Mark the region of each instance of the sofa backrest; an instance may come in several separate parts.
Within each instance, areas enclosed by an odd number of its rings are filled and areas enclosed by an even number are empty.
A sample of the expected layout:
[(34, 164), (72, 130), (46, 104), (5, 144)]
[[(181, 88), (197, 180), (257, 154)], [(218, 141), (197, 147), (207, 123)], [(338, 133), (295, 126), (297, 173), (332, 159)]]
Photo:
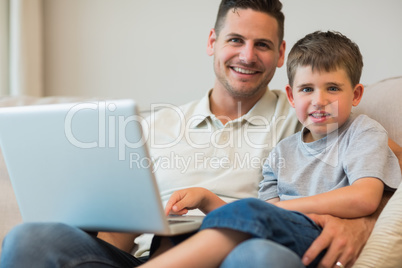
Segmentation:
[(397, 77), (386, 79), (371, 85), (365, 87), (365, 89), (362, 100), (358, 106), (354, 108), (353, 112), (365, 114), (381, 123), (388, 132), (389, 137), (401, 146), (402, 146), (402, 75), (401, 77)]

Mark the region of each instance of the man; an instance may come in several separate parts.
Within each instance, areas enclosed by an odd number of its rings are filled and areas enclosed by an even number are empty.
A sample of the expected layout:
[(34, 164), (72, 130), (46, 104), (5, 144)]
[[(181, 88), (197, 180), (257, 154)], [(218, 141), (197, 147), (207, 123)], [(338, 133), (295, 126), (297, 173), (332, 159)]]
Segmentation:
[[(283, 39), (283, 15), (281, 11), (281, 4), (277, 1), (222, 1), (219, 9), (216, 23), (209, 36), (207, 50), (208, 55), (214, 56), (214, 69), (216, 76), (214, 87), (202, 100), (190, 103), (177, 109), (167, 108), (151, 116), (149, 123), (151, 130), (150, 138), (155, 143), (150, 146), (151, 154), (160, 160), (173, 158), (171, 153), (186, 160), (189, 168), (157, 169), (156, 174), (163, 199), (165, 202), (174, 191), (193, 186), (205, 187), (227, 201), (256, 195), (258, 184), (262, 180), (261, 165), (265, 158), (278, 141), (298, 130), (299, 126), (291, 108), (286, 101), (285, 95), (278, 91), (267, 90), (267, 85), (272, 78), (276, 68), (283, 65), (286, 45)], [(352, 264), (367, 238), (374, 223), (370, 218), (351, 221), (325, 216), (312, 215), (313, 219), (325, 227), (322, 235), (305, 255), (304, 264), (311, 262), (322, 250), (330, 246), (322, 264), (327, 267), (332, 267), (335, 263)], [(268, 245), (262, 251), (264, 242), (258, 240), (242, 244), (228, 259), (226, 263), (247, 263), (252, 266), (249, 261), (258, 259), (255, 254), (263, 255), (278, 251)], [(256, 11), (250, 16), (239, 16), (239, 10), (249, 9), (270, 14), (269, 21), (260, 20)], [(239, 166), (248, 158), (250, 163), (253, 159), (257, 159), (258, 167), (247, 165)], [(250, 260), (246, 261), (236, 258), (245, 255), (245, 251), (249, 252)], [(214, 167), (208, 161), (212, 162), (212, 156), (218, 164)], [(278, 254), (277, 259), (283, 260), (283, 255)], [(254, 244), (257, 250), (252, 250)], [(237, 254), (241, 249), (243, 254)], [(230, 138), (225, 138), (226, 133)]]
[[(191, 186), (198, 186), (207, 188), (228, 201), (257, 195), (258, 184), (262, 177), (261, 168), (264, 159), (277, 142), (298, 130), (299, 126), (283, 92), (267, 90), (267, 85), (274, 75), (276, 67), (281, 67), (284, 62), (286, 44), (283, 40), (283, 16), (280, 2), (265, 0), (241, 1), (225, 0), (221, 3), (216, 24), (209, 37), (207, 53), (214, 56), (214, 68), (216, 76), (214, 87), (202, 100), (188, 104), (178, 109), (171, 107), (151, 115), (148, 121), (148, 135), (151, 155), (155, 160), (156, 173), (162, 197), (165, 202), (173, 191)], [(138, 234), (100, 233), (98, 239), (72, 227), (55, 224), (41, 224), (37, 225), (21, 225), (12, 230), (4, 241), (1, 263), (5, 267), (11, 264), (21, 267), (30, 266), (47, 267), (88, 265), (103, 266), (133, 267), (143, 262), (128, 254), (134, 246), (133, 241)], [(305, 255), (304, 264), (311, 262), (320, 252), (329, 246), (326, 256), (322, 260), (323, 267), (332, 267), (336, 263), (350, 266), (356, 258), (374, 225), (375, 219), (363, 219), (345, 221), (327, 216), (311, 216), (316, 222), (324, 228), (323, 232)], [(246, 259), (248, 266), (266, 265), (263, 257), (267, 252), (277, 257), (274, 263), (277, 267), (289, 267), (300, 265), (300, 261), (287, 251), (268, 244), (260, 240), (252, 240), (238, 246), (241, 256), (235, 249), (222, 266), (233, 267), (233, 263), (238, 265)], [(265, 12), (270, 16), (267, 20), (251, 16), (239, 16), (237, 9)], [(290, 262), (285, 264), (284, 259)]]

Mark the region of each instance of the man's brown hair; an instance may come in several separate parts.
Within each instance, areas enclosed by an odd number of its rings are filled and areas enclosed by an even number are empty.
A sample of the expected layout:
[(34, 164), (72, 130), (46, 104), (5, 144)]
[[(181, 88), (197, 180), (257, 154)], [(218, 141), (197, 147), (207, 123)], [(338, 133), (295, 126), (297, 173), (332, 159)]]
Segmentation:
[(250, 9), (261, 12), (265, 13), (275, 18), (278, 24), (278, 30), (279, 46), (282, 42), (284, 37), (284, 15), (281, 10), (282, 10), (282, 3), (278, 0), (223, 0), (220, 4), (214, 28), (217, 35), (218, 36), (221, 29), (222, 29), (225, 19), (227, 15), (230, 10), (236, 13), (236, 9)]

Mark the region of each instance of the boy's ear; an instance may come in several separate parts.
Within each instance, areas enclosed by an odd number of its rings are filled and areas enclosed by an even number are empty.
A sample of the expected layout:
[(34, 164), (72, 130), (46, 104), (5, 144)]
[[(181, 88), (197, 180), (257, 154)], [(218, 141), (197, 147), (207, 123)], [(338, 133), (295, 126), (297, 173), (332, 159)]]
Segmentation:
[(287, 98), (290, 104), (293, 108), (295, 107), (294, 103), (294, 99), (292, 89), (289, 84), (287, 85), (286, 86), (286, 90)]
[(210, 56), (214, 55), (214, 45), (217, 38), (215, 29), (211, 29), (208, 39), (207, 48), (207, 54)]
[(355, 106), (357, 106), (360, 102), (362, 98), (364, 90), (364, 86), (361, 84), (357, 84), (354, 89), (354, 90), (353, 94), (354, 93), (352, 105)]

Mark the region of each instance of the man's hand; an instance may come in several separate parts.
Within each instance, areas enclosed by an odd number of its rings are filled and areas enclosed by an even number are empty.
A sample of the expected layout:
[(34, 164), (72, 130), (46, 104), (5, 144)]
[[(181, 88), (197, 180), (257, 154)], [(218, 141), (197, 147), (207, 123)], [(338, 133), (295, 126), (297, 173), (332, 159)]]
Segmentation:
[(344, 267), (352, 267), (365, 244), (375, 224), (375, 219), (369, 217), (354, 219), (342, 219), (328, 215), (322, 215), (311, 214), (306, 215), (323, 228), (321, 235), (316, 239), (305, 253), (302, 260), (304, 265), (310, 264), (323, 250), (328, 249), (325, 255), (322, 259), (318, 267), (334, 267), (338, 261), (344, 265)]
[(165, 208), (166, 215), (170, 214), (169, 213), (181, 215), (186, 214), (188, 210), (195, 209), (199, 209), (206, 214), (216, 208), (226, 204), (226, 203), (213, 193), (208, 190), (204, 188), (198, 187), (194, 187), (177, 191), (173, 193), (168, 202)]

